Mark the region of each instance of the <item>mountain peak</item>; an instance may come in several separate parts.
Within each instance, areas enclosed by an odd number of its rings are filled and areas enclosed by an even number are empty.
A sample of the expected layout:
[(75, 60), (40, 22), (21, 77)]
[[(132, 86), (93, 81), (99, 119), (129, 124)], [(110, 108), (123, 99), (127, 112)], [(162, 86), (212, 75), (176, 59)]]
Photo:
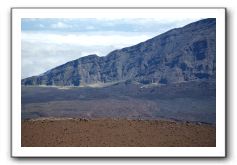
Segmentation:
[(67, 63), (51, 70), (42, 75), (27, 78), (22, 80), (22, 85), (70, 85), (77, 86), (83, 84), (92, 84), (99, 83), (116, 82), (130, 80), (146, 84), (153, 83), (164, 84), (177, 83), (186, 81), (215, 80), (216, 54), (216, 49), (215, 45), (216, 39), (216, 20), (213, 18), (208, 18), (187, 25), (181, 28), (172, 29), (169, 31), (146, 41), (133, 46), (113, 51), (106, 56), (100, 57), (95, 54), (89, 55)]
[(96, 54), (92, 54), (85, 56), (78, 59), (89, 58), (96, 58), (100, 57)]

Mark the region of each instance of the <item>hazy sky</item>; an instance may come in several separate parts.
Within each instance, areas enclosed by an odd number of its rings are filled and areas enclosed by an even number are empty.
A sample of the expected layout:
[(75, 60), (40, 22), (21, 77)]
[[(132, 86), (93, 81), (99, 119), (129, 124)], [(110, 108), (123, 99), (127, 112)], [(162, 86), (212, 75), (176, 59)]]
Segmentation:
[(91, 18), (69, 19), (40, 19), (24, 18), (21, 23), (22, 39), (22, 78), (40, 74), (52, 68), (78, 58), (91, 54), (96, 54), (99, 56), (104, 56), (113, 50), (137, 44), (160, 34), (173, 28), (181, 27), (187, 24), (199, 20), (197, 19), (176, 19), (169, 20), (141, 18), (133, 19), (97, 19)]

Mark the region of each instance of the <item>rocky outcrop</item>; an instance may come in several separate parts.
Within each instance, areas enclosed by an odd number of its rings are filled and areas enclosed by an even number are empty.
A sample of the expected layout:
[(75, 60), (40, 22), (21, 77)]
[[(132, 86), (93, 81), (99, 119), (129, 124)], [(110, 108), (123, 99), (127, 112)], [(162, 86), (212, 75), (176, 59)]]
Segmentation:
[(86, 84), (103, 83), (122, 81), (129, 80), (136, 81), (145, 84), (153, 83), (164, 84), (177, 83), (186, 81), (201, 80), (215, 80), (216, 74), (216, 19), (212, 18), (208, 18), (192, 23), (180, 28), (173, 29), (146, 41), (133, 46), (113, 51), (106, 56), (102, 57), (95, 55), (89, 55), (67, 63), (52, 69), (40, 75), (27, 78), (22, 80), (22, 85), (54, 85), (77, 86)]

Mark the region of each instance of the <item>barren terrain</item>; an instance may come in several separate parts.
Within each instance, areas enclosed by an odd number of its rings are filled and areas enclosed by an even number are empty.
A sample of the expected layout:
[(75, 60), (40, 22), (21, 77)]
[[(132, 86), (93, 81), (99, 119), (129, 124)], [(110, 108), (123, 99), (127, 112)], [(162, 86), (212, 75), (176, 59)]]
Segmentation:
[(108, 118), (137, 119), (152, 120), (167, 119), (215, 124), (216, 118), (215, 104), (216, 100), (215, 95), (215, 82), (208, 82), (203, 81), (199, 82), (187, 82), (162, 86), (137, 84), (136, 82), (122, 82), (106, 87), (101, 88), (81, 87), (68, 87), (68, 89), (59, 89), (54, 87), (22, 86), (22, 119), (35, 119), (43, 117), (52, 117), (59, 118), (63, 117), (74, 118), (85, 118), (89, 119)]
[(81, 119), (59, 118), (49, 118), (45, 119), (39, 119), (22, 121), (22, 137), (21, 142), (23, 147), (143, 147), (147, 146), (154, 147), (214, 147), (216, 144), (216, 133), (215, 126), (204, 124), (197, 124), (186, 122), (179, 122), (159, 120), (133, 120), (111, 119), (99, 119), (93, 120)]

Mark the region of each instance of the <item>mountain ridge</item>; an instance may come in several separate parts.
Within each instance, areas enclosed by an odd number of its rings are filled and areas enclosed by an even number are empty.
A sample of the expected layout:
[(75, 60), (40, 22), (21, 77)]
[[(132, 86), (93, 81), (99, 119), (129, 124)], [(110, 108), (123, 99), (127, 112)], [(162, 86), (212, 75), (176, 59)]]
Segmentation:
[(183, 27), (173, 29), (138, 44), (120, 49), (115, 50), (104, 56), (100, 57), (94, 54), (82, 57), (78, 59), (70, 61), (54, 68), (40, 75), (26, 78), (21, 81), (22, 85), (45, 85), (68, 86), (79, 86), (87, 84), (100, 83), (107, 83), (119, 81), (133, 80), (145, 84), (153, 83), (166, 84), (188, 81), (199, 80), (215, 80), (215, 73), (216, 37), (216, 20), (213, 18), (208, 18), (194, 22)]

